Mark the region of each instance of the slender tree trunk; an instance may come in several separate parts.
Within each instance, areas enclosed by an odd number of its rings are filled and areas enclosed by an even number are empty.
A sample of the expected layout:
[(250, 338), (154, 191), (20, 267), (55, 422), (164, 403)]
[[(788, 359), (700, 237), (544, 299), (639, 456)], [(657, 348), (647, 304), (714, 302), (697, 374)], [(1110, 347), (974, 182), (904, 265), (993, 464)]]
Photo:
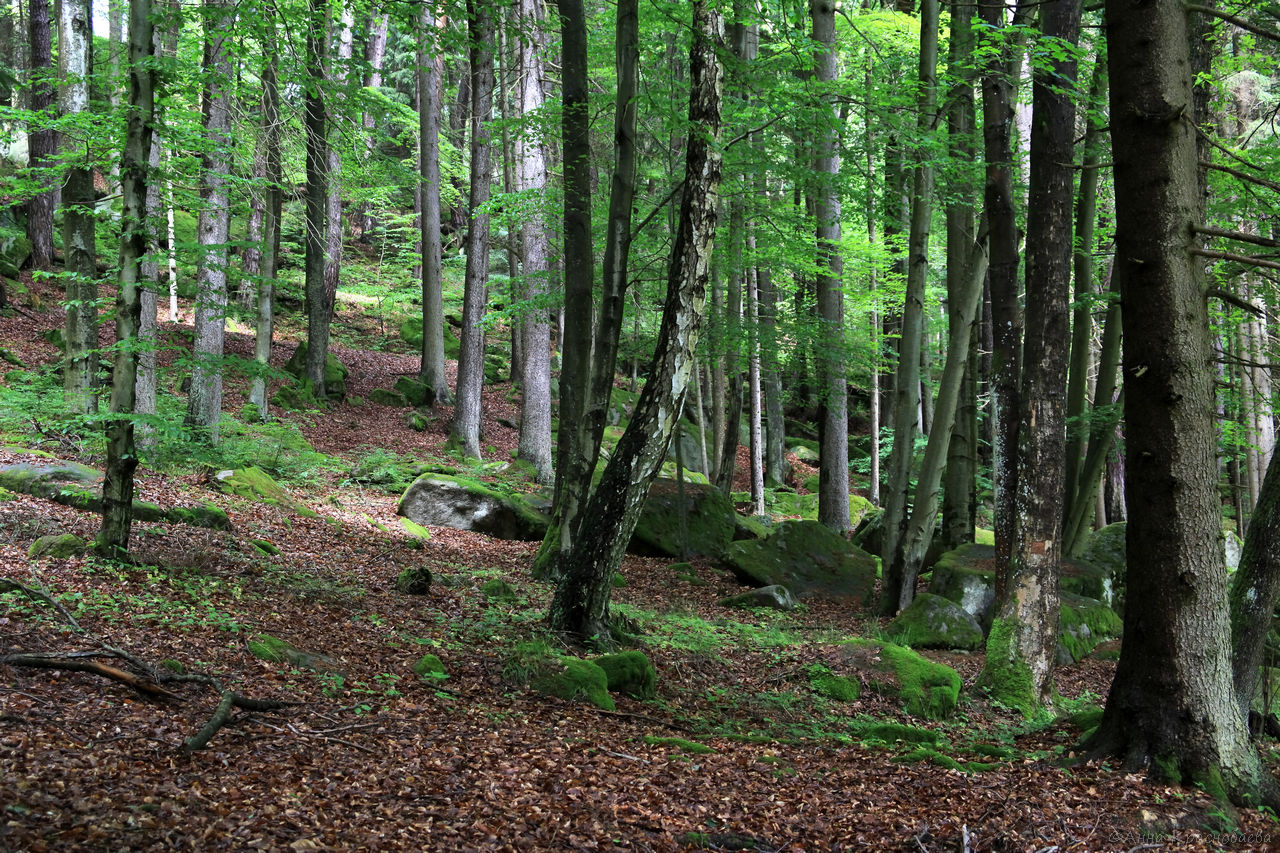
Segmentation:
[(720, 155), (717, 143), (720, 125), (720, 71), (715, 54), (724, 29), (719, 14), (699, 0), (693, 4), (694, 32), (691, 65), (690, 126), (700, 131), (689, 133), (680, 217), (668, 273), (667, 297), (657, 346), (650, 372), (631, 420), (585, 511), (594, 523), (582, 527), (572, 552), (566, 557), (564, 578), (558, 585), (547, 616), (552, 627), (579, 640), (611, 645), (608, 604), (612, 577), (623, 556), (644, 500), (665, 456), (695, 363), (694, 353), (705, 308), (705, 296), (716, 223), (716, 197), (720, 176)]
[(454, 415), (450, 428), (450, 439), (466, 457), (480, 459), (480, 429), (484, 372), (484, 330), (482, 325), (486, 304), (489, 249), (490, 217), (483, 209), (489, 200), (492, 175), (492, 146), (487, 125), (491, 114), (494, 86), (493, 19), (486, 3), (467, 0), (468, 26), (471, 43), (471, 157), (469, 207), (471, 219), (466, 241), (466, 265), (460, 355), (458, 363), (457, 396)]
[[(948, 112), (948, 143), (952, 157), (957, 161), (946, 211), (948, 319), (950, 340), (963, 333), (955, 324), (963, 320), (964, 312), (955, 306), (965, 304), (970, 249), (976, 241), (973, 201), (977, 188), (973, 170), (975, 154), (974, 134), (976, 115), (972, 66), (973, 38), (971, 21), (976, 12), (974, 0), (952, 0), (949, 66), (960, 75)], [(974, 486), (978, 468), (977, 412), (975, 359), (978, 343), (974, 330), (963, 331), (970, 343), (949, 442), (943, 484), (942, 520), (940, 534), (944, 548), (950, 549), (974, 540)], [(978, 281), (973, 314), (967, 318), (971, 324), (976, 322), (982, 287)], [(938, 423), (944, 422), (943, 414), (935, 412)], [(943, 391), (939, 389), (939, 409)]]
[[(920, 372), (924, 318), (924, 287), (927, 274), (929, 233), (932, 207), (933, 171), (922, 144), (917, 153), (914, 169), (907, 280), (894, 393), (894, 441), (888, 465), (883, 530), (882, 556), (884, 568), (880, 612), (887, 615), (899, 610), (904, 582), (901, 548), (908, 519), (907, 503), (920, 403)], [(922, 0), (919, 72), (921, 89), (917, 130), (923, 137), (932, 131), (937, 96), (936, 88), (939, 12), (938, 0)]]
[(1142, 605), (1126, 607), (1123, 648), (1101, 722), (1084, 747), (1090, 755), (1120, 754), (1128, 771), (1149, 768), (1152, 773), (1187, 784), (1200, 783), (1219, 796), (1240, 804), (1280, 806), (1280, 792), (1253, 749), (1233, 684), (1226, 576), (1220, 545), (1220, 502), (1217, 494), (1210, 329), (1203, 269), (1189, 224), (1202, 221), (1205, 207), (1196, 140), (1197, 98), (1192, 79), (1208, 65), (1194, 54), (1190, 15), (1177, 1), (1107, 0), (1106, 12), (1117, 208), (1117, 260), (1125, 305), (1142, 307), (1124, 312), (1124, 360), (1130, 513), (1127, 531), (1127, 598)]
[(111, 415), (106, 427), (107, 451), (102, 497), (103, 518), (95, 549), (104, 556), (115, 557), (127, 554), (132, 520), (132, 505), (137, 457), (134, 445), (133, 416), (138, 359), (137, 347), (144, 276), (141, 267), (148, 243), (147, 179), (151, 152), (155, 72), (150, 60), (154, 52), (151, 0), (129, 0), (129, 92), (126, 143), (122, 165), (122, 234), (116, 310), (116, 350), (109, 407)]
[[(65, 335), (67, 348), (64, 370), (65, 404), (69, 412), (83, 414), (97, 411), (98, 342), (95, 198), (91, 165), (87, 162), (86, 141), (78, 134), (63, 134), (61, 149), (68, 162), (62, 197), (63, 221), (63, 248), (65, 257), (67, 310)], [(88, 0), (63, 0), (59, 17), (59, 40), (60, 111), (64, 117), (73, 117), (89, 111), (89, 77), (92, 67), (92, 9)]]
[[(381, 9), (375, 8), (370, 12), (370, 27), (366, 47), (366, 60), (368, 71), (365, 80), (366, 88), (377, 91), (382, 85), (382, 70), (385, 59), (389, 22), (389, 13)], [(374, 151), (375, 141), (375, 122), (373, 113), (365, 112), (361, 120), (365, 135), (365, 161), (371, 160)], [(367, 204), (362, 207), (360, 215), (360, 242), (369, 243), (378, 225)], [(419, 50), (423, 51), (426, 47), (420, 42)]]
[[(818, 520), (828, 528), (840, 532), (850, 529), (849, 496), (847, 385), (844, 351), (844, 297), (842, 284), (843, 260), (839, 245), (841, 237), (841, 208), (839, 192), (840, 155), (839, 134), (833, 89), (838, 77), (834, 0), (810, 0), (814, 41), (822, 47), (815, 55), (815, 77), (824, 100), (830, 100), (825, 127), (818, 130), (814, 148), (819, 183), (816, 194), (817, 250), (817, 298), (820, 322), (818, 361), (820, 388), (819, 429), (820, 455)], [(926, 18), (921, 27), (931, 26)]]
[[(522, 398), (518, 457), (532, 464), (539, 482), (549, 484), (554, 482), (551, 449), (550, 338), (549, 312), (544, 303), (547, 295), (550, 248), (547, 225), (538, 204), (537, 210), (524, 225), (521, 242), (523, 279), (522, 296), (535, 306), (522, 322), (521, 394)], [(527, 122), (540, 114), (544, 106), (543, 67), (539, 34), (543, 24), (541, 6), (536, 0), (521, 0), (518, 10), (520, 25), (518, 61), (520, 112)], [(519, 143), (520, 154), (518, 190), (542, 200), (547, 190), (547, 166), (544, 142), (540, 131), (526, 129)]]
[(304, 122), (306, 146), (306, 209), (305, 282), (307, 325), (307, 353), (305, 361), (305, 376), (316, 399), (323, 402), (326, 398), (324, 378), (333, 305), (328, 299), (326, 254), (328, 178), (327, 126), (329, 122), (324, 90), (325, 82), (324, 66), (327, 49), (327, 7), (322, 0), (311, 0), (307, 34), (307, 81), (304, 104)]
[[(146, 256), (141, 265), (140, 304), (138, 334), (139, 346), (133, 413), (143, 415), (155, 415), (157, 411), (157, 351), (159, 342), (157, 317), (159, 285), (159, 225), (162, 205), (161, 186), (154, 178), (161, 162), (160, 142), (153, 134), (150, 146), (146, 190), (146, 227), (147, 239)], [(139, 447), (150, 448), (155, 444), (155, 425), (143, 422), (135, 426), (135, 441)]]
[(274, 325), (273, 304), (275, 283), (278, 271), (283, 201), (282, 136), (275, 38), (273, 31), (266, 45), (267, 61), (263, 74), (262, 113), (265, 161), (265, 180), (263, 234), (260, 271), (256, 296), (255, 359), (261, 372), (253, 378), (249, 400), (257, 409), (259, 418), (265, 421), (269, 414), (265, 373), (270, 360)]
[(206, 148), (202, 165), (202, 205), (198, 216), (197, 235), (200, 251), (197, 273), (197, 292), (194, 316), (194, 365), (186, 418), (187, 426), (202, 431), (212, 443), (218, 441), (218, 424), (222, 411), (223, 381), (221, 359), (223, 355), (227, 298), (227, 269), (230, 215), (229, 184), (231, 165), (231, 89), (233, 82), (230, 55), (235, 8), (228, 0), (206, 0), (204, 69), (206, 81), (203, 98), (204, 132)]
[(1247, 720), (1252, 704), (1257, 697), (1262, 670), (1267, 636), (1273, 625), (1273, 615), (1280, 598), (1280, 455), (1273, 455), (1268, 465), (1245, 539), (1239, 567), (1231, 581), (1230, 594), (1230, 616), (1233, 656), (1233, 681), (1242, 716)]
[[(27, 204), (27, 235), (32, 245), (31, 268), (45, 272), (52, 267), (53, 247), (54, 210), (58, 201), (53, 178), (40, 170), (51, 168), (51, 160), (57, 149), (56, 135), (47, 120), (29, 126), (28, 143), (28, 164), (46, 189), (32, 197)], [(31, 109), (36, 112), (49, 111), (54, 105), (50, 12), (48, 0), (29, 0), (29, 29), (31, 84)]]
[(420, 219), (423, 340), (419, 379), (435, 391), (437, 402), (448, 404), (453, 398), (445, 372), (444, 327), (441, 260), (442, 255), (439, 154), (442, 60), (428, 51), (428, 32), (438, 38), (445, 22), (433, 22), (430, 4), (424, 3), (421, 15), (417, 74), (420, 97), (419, 120), (419, 172), (421, 181), (422, 207)]
[[(328, 166), (325, 243), (326, 261), (324, 278), (325, 300), (331, 324), (336, 304), (336, 295), (340, 280), (343, 250), (342, 159), (337, 145), (330, 145), (327, 150)], [(353, 50), (354, 7), (349, 3), (343, 1), (336, 36), (337, 49), (327, 75), (334, 87), (340, 91), (350, 85), (351, 66)], [(344, 110), (345, 95), (338, 95), (330, 114), (341, 115)], [(328, 335), (326, 334), (324, 351), (320, 363), (322, 371), (328, 352)]]
[(562, 47), (562, 136), (564, 200), (563, 247), (564, 310), (562, 314), (560, 387), (554, 508), (551, 522), (535, 562), (534, 575), (557, 580), (562, 574), (561, 559), (573, 549), (593, 465), (586, 436), (586, 407), (591, 379), (594, 256), (591, 233), (589, 107), (586, 18), (582, 0), (561, 0), (559, 6)]

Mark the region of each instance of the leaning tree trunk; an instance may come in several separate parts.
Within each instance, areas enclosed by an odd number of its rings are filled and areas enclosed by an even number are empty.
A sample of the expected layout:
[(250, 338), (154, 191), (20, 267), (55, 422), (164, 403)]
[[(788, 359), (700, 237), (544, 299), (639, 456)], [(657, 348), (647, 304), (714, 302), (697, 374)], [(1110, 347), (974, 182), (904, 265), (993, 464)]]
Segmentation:
[(103, 518), (95, 549), (107, 558), (127, 554), (132, 517), (132, 506), (137, 455), (135, 450), (133, 414), (138, 358), (138, 343), (143, 279), (141, 266), (148, 249), (147, 182), (152, 140), (155, 69), (150, 61), (154, 51), (151, 0), (131, 0), (129, 7), (129, 94), (126, 142), (121, 170), (122, 190), (122, 235), (116, 308), (116, 349), (110, 400), (110, 417), (106, 426), (107, 452), (102, 496)]
[(221, 417), (223, 385), (221, 359), (223, 355), (227, 298), (227, 268), (230, 225), (229, 182), (231, 166), (231, 89), (233, 82), (230, 56), (235, 10), (229, 0), (206, 0), (204, 72), (207, 76), (204, 97), (204, 131), (206, 148), (202, 166), (202, 205), (198, 216), (197, 233), (200, 251), (197, 273), (197, 292), (194, 316), (194, 365), (186, 419), (187, 425), (201, 430), (212, 443), (218, 441), (218, 423)]
[(493, 19), (486, 3), (468, 0), (467, 8), (471, 47), (471, 154), (469, 208), (471, 220), (466, 239), (466, 260), (462, 324), (455, 410), (450, 429), (450, 439), (467, 458), (480, 459), (480, 429), (484, 372), (484, 330), (482, 325), (486, 304), (489, 249), (490, 217), (484, 209), (489, 200), (492, 168), (492, 146), (487, 125), (492, 109), (494, 84)]
[(1242, 804), (1280, 806), (1280, 794), (1251, 744), (1233, 684), (1226, 576), (1220, 544), (1220, 505), (1216, 485), (1211, 334), (1202, 261), (1190, 225), (1203, 221), (1205, 206), (1198, 166), (1194, 80), (1193, 36), (1185, 7), (1177, 0), (1107, 0), (1106, 10), (1117, 209), (1117, 257), (1124, 304), (1141, 308), (1124, 312), (1127, 528), (1127, 597), (1139, 605), (1126, 608), (1122, 651), (1101, 722), (1084, 747), (1091, 756), (1121, 755), (1128, 770), (1143, 770), (1188, 784), (1201, 783), (1216, 795)]
[[(66, 356), (64, 366), (65, 405), (69, 412), (83, 414), (97, 411), (98, 342), (95, 198), (91, 165), (85, 161), (84, 140), (76, 135), (64, 134), (62, 144), (64, 155), (69, 159), (62, 195), (66, 293)], [(64, 0), (59, 17), (59, 74), (61, 79), (60, 110), (65, 118), (88, 112), (92, 63), (92, 9), (88, 0)]]
[[(887, 494), (884, 504), (882, 556), (885, 569), (879, 611), (888, 616), (898, 611), (903, 591), (902, 560), (899, 555), (908, 519), (907, 503), (920, 404), (920, 371), (924, 318), (924, 291), (928, 265), (928, 248), (932, 208), (933, 172), (922, 141), (915, 158), (910, 227), (907, 280), (894, 391), (893, 420), (894, 440), (885, 477)], [(922, 138), (930, 132), (936, 107), (936, 73), (938, 50), (939, 0), (922, 0), (919, 69), (921, 88), (917, 128)]]
[[(42, 170), (51, 168), (57, 144), (55, 133), (47, 119), (30, 125), (28, 137), (28, 163), (44, 190), (31, 198), (27, 205), (27, 234), (32, 246), (30, 264), (34, 270), (48, 271), (52, 266), (53, 248), (54, 210), (57, 202), (56, 182)], [(49, 0), (30, 0), (28, 21), (30, 33), (31, 109), (37, 113), (49, 110), (54, 104), (50, 15)]]
[[(535, 211), (524, 225), (521, 241), (523, 286), (521, 295), (533, 305), (520, 326), (522, 338), (521, 383), (522, 398), (518, 458), (532, 464), (537, 481), (548, 485), (554, 481), (551, 451), (550, 324), (545, 299), (549, 292), (548, 279), (550, 252), (548, 229), (540, 205), (535, 205)], [(540, 56), (541, 4), (532, 0), (520, 0), (519, 11), (522, 32), (518, 35), (520, 112), (527, 119), (534, 117), (543, 109), (543, 64)], [(545, 144), (541, 131), (527, 130), (518, 143), (520, 152), (518, 190), (541, 200), (546, 193), (547, 175)]]
[(558, 585), (548, 613), (550, 626), (582, 641), (611, 642), (608, 605), (612, 577), (621, 561), (644, 501), (665, 456), (695, 363), (694, 353), (705, 308), (705, 296), (716, 223), (716, 198), (720, 177), (720, 71), (715, 52), (724, 34), (720, 15), (699, 0), (693, 6), (694, 33), (690, 73), (691, 88), (688, 141), (680, 217), (669, 265), (667, 295), (656, 351), (647, 380), (631, 420), (584, 513), (593, 523), (583, 526), (570, 554), (564, 559), (565, 576)]
[(436, 26), (431, 16), (431, 5), (424, 3), (420, 21), (417, 79), (419, 94), (419, 167), (422, 201), (422, 208), (419, 221), (422, 252), (421, 274), (423, 339), (419, 372), (419, 379), (434, 390), (436, 402), (449, 403), (453, 398), (445, 372), (444, 327), (441, 260), (442, 256), (439, 149), (441, 106), (442, 61), (428, 51), (426, 45), (430, 44), (427, 34)]

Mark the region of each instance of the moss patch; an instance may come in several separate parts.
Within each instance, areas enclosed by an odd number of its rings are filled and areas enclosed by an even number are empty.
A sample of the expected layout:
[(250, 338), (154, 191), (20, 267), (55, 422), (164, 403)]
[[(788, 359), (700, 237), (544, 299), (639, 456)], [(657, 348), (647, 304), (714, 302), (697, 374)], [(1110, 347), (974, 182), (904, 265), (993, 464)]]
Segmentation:
[(859, 698), (861, 689), (858, 681), (852, 678), (827, 672), (821, 672), (810, 675), (810, 685), (814, 692), (829, 699), (842, 702), (850, 702), (855, 701)]
[(291, 497), (263, 470), (254, 465), (246, 468), (220, 471), (214, 475), (213, 481), (217, 489), (224, 493), (261, 503), (278, 507), (305, 517), (316, 517), (316, 513)]
[(929, 660), (908, 648), (873, 640), (857, 639), (842, 644), (841, 653), (845, 662), (855, 669), (862, 670), (864, 680), (874, 691), (901, 699), (908, 713), (930, 719), (943, 719), (952, 715), (958, 706), (959, 694), (963, 683), (958, 673), (949, 667)]
[(87, 548), (86, 542), (76, 535), (68, 533), (43, 536), (33, 542), (28, 551), (28, 557), (33, 560), (42, 558), (63, 559), (83, 555)]
[(538, 692), (566, 700), (573, 700), (580, 697), (605, 710), (615, 710), (615, 705), (608, 691), (608, 679), (604, 670), (593, 662), (571, 657), (558, 657), (557, 662), (531, 678), (530, 685)]
[(395, 585), (399, 592), (409, 595), (424, 595), (429, 592), (432, 581), (432, 573), (426, 566), (405, 568), (397, 577)]
[(431, 538), (431, 533), (427, 528), (407, 518), (400, 517), (401, 527), (415, 539), (422, 541), (429, 541)]
[(693, 555), (720, 556), (733, 540), (735, 512), (731, 503), (719, 490), (707, 485), (686, 482), (683, 487), (669, 479), (659, 479), (652, 484), (629, 545), (630, 550), (639, 553), (680, 558)]
[(866, 742), (875, 742), (887, 744), (906, 743), (936, 745), (942, 742), (942, 737), (938, 732), (915, 726), (889, 722), (869, 723), (854, 728), (857, 737)]
[(1038, 700), (1030, 667), (1021, 659), (1016, 649), (1014, 624), (1006, 620), (996, 619), (993, 624), (987, 643), (986, 663), (980, 683), (994, 700), (1019, 711), (1026, 717), (1033, 716), (1038, 706)]
[(981, 628), (976, 619), (956, 603), (946, 598), (928, 593), (922, 593), (886, 627), (886, 635), (895, 642), (917, 648), (977, 649), (982, 646), (984, 640)]
[(643, 739), (647, 745), (677, 749), (688, 754), (712, 754), (718, 752), (712, 746), (676, 737), (669, 737), (646, 735)]
[(1078, 662), (1091, 653), (1102, 641), (1120, 636), (1123, 626), (1121, 618), (1112, 610), (1100, 601), (1063, 592), (1061, 596), (1059, 635), (1059, 653), (1058, 660), (1060, 664)]
[(764, 540), (735, 542), (728, 549), (725, 559), (746, 584), (755, 586), (782, 585), (798, 596), (808, 593), (851, 597), (861, 603), (869, 602), (874, 584), (876, 567), (874, 558), (816, 521), (788, 521), (778, 525), (774, 533)]
[(447, 677), (447, 673), (441, 659), (435, 654), (425, 654), (413, 664), (412, 671), (421, 678), (431, 680), (438, 680)]
[(505, 580), (498, 578), (493, 578), (483, 583), (480, 587), (480, 591), (486, 600), (506, 603), (515, 602), (517, 595), (516, 590)]
[(628, 651), (620, 653), (602, 655), (592, 660), (606, 673), (608, 690), (618, 692), (640, 699), (653, 699), (656, 695), (657, 673), (646, 655), (638, 651)]

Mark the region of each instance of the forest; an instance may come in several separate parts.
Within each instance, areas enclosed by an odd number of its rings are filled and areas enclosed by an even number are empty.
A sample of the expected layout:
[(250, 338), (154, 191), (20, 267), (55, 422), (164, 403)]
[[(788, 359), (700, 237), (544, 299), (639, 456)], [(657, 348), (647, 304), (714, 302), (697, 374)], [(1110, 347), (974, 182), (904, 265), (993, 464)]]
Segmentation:
[(1280, 476), (1272, 366), (1280, 298), (1280, 12), (1265, 3), (1167, 0), (272, 0), (254, 8), (223, 0), (5, 0), (0, 10), (0, 848), (19, 850), (164, 849), (1125, 851), (1270, 849), (1280, 841)]

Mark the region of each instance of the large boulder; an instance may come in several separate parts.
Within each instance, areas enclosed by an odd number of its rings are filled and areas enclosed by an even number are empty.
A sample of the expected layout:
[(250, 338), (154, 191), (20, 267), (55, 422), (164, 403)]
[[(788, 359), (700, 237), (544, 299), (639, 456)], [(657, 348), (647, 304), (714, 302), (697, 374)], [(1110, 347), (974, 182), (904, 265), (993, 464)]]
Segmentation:
[(886, 627), (885, 636), (896, 643), (916, 648), (966, 649), (971, 650), (980, 648), (984, 641), (983, 631), (976, 618), (958, 604), (940, 596), (928, 593), (921, 593)]
[(963, 681), (954, 669), (927, 659), (907, 647), (869, 639), (856, 639), (841, 644), (839, 648), (839, 668), (867, 686), (872, 692), (902, 701), (907, 713), (931, 719), (944, 719), (951, 716), (957, 708)]
[[(346, 381), (348, 370), (331, 351), (326, 354), (325, 377), (325, 393), (328, 398), (342, 400), (346, 395)], [(285, 371), (299, 379), (305, 379), (308, 344), (304, 341), (297, 346), (294, 352), (284, 367)]]
[(255, 466), (240, 469), (228, 469), (216, 472), (211, 481), (214, 487), (220, 492), (260, 503), (279, 507), (289, 512), (307, 517), (315, 517), (316, 513), (292, 497), (282, 488), (263, 470)]
[(1064, 591), (1060, 597), (1060, 613), (1057, 664), (1064, 665), (1080, 661), (1100, 644), (1120, 636), (1123, 628), (1121, 617), (1103, 602)]
[(405, 491), (398, 506), (398, 513), (421, 525), (474, 531), (501, 539), (531, 541), (542, 540), (548, 525), (548, 519), (524, 496), (501, 493), (474, 479), (437, 473), (427, 473), (418, 477)]
[(735, 532), (735, 510), (727, 497), (713, 486), (688, 482), (681, 483), (668, 479), (656, 479), (651, 487), (630, 542), (629, 550), (643, 555), (682, 558), (693, 556), (721, 556), (732, 542)]
[(795, 608), (797, 604), (796, 599), (786, 587), (779, 585), (771, 585), (754, 589), (741, 593), (724, 597), (717, 601), (718, 606), (737, 608), (744, 608), (761, 607), (780, 610), (790, 610)]
[(770, 536), (763, 540), (747, 540), (731, 543), (723, 558), (744, 582), (758, 586), (783, 585), (800, 597), (813, 595), (851, 597), (864, 604), (870, 601), (875, 580), (876, 566), (874, 558), (816, 521), (788, 521), (778, 525)]

